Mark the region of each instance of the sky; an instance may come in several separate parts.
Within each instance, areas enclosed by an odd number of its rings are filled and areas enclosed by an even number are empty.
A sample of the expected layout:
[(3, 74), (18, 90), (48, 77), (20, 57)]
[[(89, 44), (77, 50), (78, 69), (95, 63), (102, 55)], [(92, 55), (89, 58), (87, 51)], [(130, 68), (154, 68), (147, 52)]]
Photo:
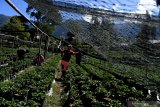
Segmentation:
[[(156, 5), (156, 0), (56, 0), (54, 1), (58, 1), (70, 3), (82, 5), (89, 7), (95, 8), (106, 9), (106, 10), (110, 9), (110, 10), (114, 9), (115, 11), (124, 12), (138, 13), (145, 14), (146, 12), (146, 10), (148, 10), (150, 14), (158, 15), (159, 11), (159, 9)], [(6, 0), (0, 0), (0, 14), (4, 14), (8, 16), (18, 15), (18, 13), (11, 8), (5, 1)], [(10, 0), (29, 20), (30, 18), (30, 16), (25, 12), (28, 5), (24, 0)], [(64, 12), (60, 11), (62, 17), (67, 18), (65, 19), (76, 18), (81, 19), (79, 14), (68, 13), (63, 11)], [(83, 20), (84, 19), (88, 20), (88, 16), (83, 16)]]
[[(19, 15), (16, 11), (11, 8), (13, 7), (11, 7), (7, 4), (8, 3), (4, 1), (6, 0), (0, 0), (0, 14), (3, 14), (9, 16)], [(17, 7), (18, 7), (19, 10), (28, 18), (30, 18), (30, 16), (25, 12), (27, 7), (28, 7), (28, 5), (25, 1), (24, 3), (24, 0), (9, 0)]]
[[(156, 0), (54, 0), (58, 2), (61, 1), (59, 2), (64, 2), (78, 5), (82, 5), (86, 7), (97, 8), (98, 8), (106, 10), (113, 10), (118, 12), (135, 13), (142, 14), (146, 14), (146, 11), (150, 12), (148, 13), (152, 15), (158, 16), (159, 12), (159, 8), (156, 5)], [(88, 22), (91, 22), (92, 20), (92, 15), (83, 15), (79, 13), (73, 13), (61, 11), (60, 12), (62, 16), (64, 21), (70, 19), (80, 20), (84, 20)]]
[(150, 14), (154, 15), (158, 15), (159, 11), (159, 9), (156, 5), (156, 0), (54, 0), (57, 1), (64, 2), (73, 4), (82, 5), (88, 7), (97, 8), (107, 10), (113, 10), (119, 12), (136, 13), (142, 14), (146, 14), (146, 9)]

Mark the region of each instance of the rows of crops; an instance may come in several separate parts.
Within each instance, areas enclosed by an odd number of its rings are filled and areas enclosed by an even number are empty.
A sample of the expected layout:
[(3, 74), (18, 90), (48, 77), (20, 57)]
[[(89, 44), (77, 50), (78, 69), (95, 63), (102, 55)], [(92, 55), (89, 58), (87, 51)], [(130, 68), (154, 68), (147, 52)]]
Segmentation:
[(30, 49), (30, 53), (26, 54), (25, 59), (23, 60), (18, 60), (16, 53), (17, 49), (7, 48), (1, 48), (0, 55), (1, 56), (0, 63), (1, 61), (0, 66), (1, 64), (0, 71), (1, 69), (0, 77), (0, 81), (8, 80), (14, 77), (15, 77), (15, 76), (19, 71), (23, 70), (28, 67), (32, 65), (33, 60), (38, 50), (39, 49), (33, 49), (35, 48)]
[(105, 70), (110, 73), (114, 75), (118, 78), (124, 79), (122, 80), (130, 83), (128, 84), (133, 84), (138, 85), (137, 87), (141, 86), (140, 85), (144, 87), (144, 86), (149, 89), (153, 90), (157, 90), (158, 92), (159, 88), (159, 81), (160, 83), (159, 77), (159, 73), (156, 67), (151, 65), (149, 67), (147, 66), (143, 66), (139, 67), (139, 66), (137, 67), (123, 64), (117, 63), (105, 63), (105, 65), (95, 60), (94, 61), (90, 60), (90, 65), (96, 66), (96, 67), (100, 69)]
[[(72, 106), (79, 107), (83, 106), (88, 107), (88, 105), (95, 107), (100, 107), (111, 106), (116, 107), (127, 106), (127, 102), (132, 101), (156, 101), (157, 93), (159, 93), (159, 76), (157, 71), (153, 69), (148, 69), (147, 78), (146, 77), (146, 70), (139, 67), (135, 67), (123, 64), (117, 63), (111, 63), (105, 62), (89, 57), (88, 58), (88, 62), (83, 62), (79, 65), (75, 64), (75, 59), (73, 56), (70, 64), (68, 73), (62, 82), (64, 84), (65, 88), (62, 94), (61, 105), (64, 107)], [(52, 58), (47, 60), (43, 66), (32, 66), (32, 61), (34, 57), (38, 50), (36, 49), (29, 49), (31, 50), (29, 54), (27, 54), (25, 60), (12, 60), (12, 57), (16, 55), (16, 49), (12, 49), (2, 48), (1, 55), (6, 58), (8, 65), (0, 67), (0, 106), (8, 107), (9, 106), (18, 107), (29, 106), (43, 106), (46, 97), (46, 93), (48, 92), (51, 87), (52, 82), (54, 79), (55, 72), (58, 62), (60, 55), (54, 55)], [(148, 89), (154, 90), (149, 97), (148, 93)], [(22, 69), (24, 71), (19, 73)]]
[[(122, 64), (101, 63), (98, 59), (89, 58), (89, 62), (87, 63), (82, 63), (80, 67), (72, 62), (68, 73), (64, 81), (66, 81), (63, 83), (67, 86), (64, 91), (62, 99), (62, 104), (64, 107), (69, 106), (85, 106), (87, 107), (89, 105), (95, 107), (111, 106), (116, 107), (127, 106), (128, 102), (131, 101), (157, 101), (158, 86), (159, 85), (153, 82), (156, 81), (158, 83), (159, 79), (157, 74), (156, 71), (149, 71), (148, 78), (152, 79), (154, 81), (150, 81), (150, 83), (146, 84), (145, 70), (143, 69), (138, 68)], [(151, 95), (149, 95), (148, 90), (148, 89), (152, 89)]]
[[(52, 82), (54, 78), (55, 68), (57, 64), (57, 61), (58, 59), (52, 55), (52, 57), (47, 60), (43, 66), (33, 66), (32, 61), (33, 63), (33, 59), (38, 51), (38, 49), (34, 48), (28, 49), (31, 51), (27, 54), (26, 55), (24, 60), (18, 60), (16, 54), (17, 49), (14, 49), (3, 47), (0, 52), (1, 58), (1, 65), (5, 65), (0, 67), (0, 106), (6, 107), (10, 106), (11, 107), (22, 107), (27, 106), (31, 107), (36, 106), (42, 106), (47, 92), (50, 88), (51, 82)], [(12, 60), (13, 57), (16, 60)]]

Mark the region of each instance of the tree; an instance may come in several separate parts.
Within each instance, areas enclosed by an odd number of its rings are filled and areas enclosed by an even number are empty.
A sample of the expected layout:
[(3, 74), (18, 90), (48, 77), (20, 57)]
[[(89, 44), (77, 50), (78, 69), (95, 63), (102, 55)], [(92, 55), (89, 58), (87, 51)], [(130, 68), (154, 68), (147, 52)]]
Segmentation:
[(116, 33), (116, 31), (113, 26), (113, 23), (110, 21), (111, 20), (104, 17), (104, 18), (102, 17), (96, 16), (92, 18), (92, 23), (88, 26), (87, 30), (83, 31), (83, 34), (82, 34), (85, 39), (85, 41), (86, 41), (100, 54), (104, 57), (108, 58), (108, 57), (111, 47), (115, 47), (116, 43), (118, 43), (120, 39), (118, 39), (118, 37)]
[(51, 1), (49, 0), (24, 0), (29, 4), (27, 9), (26, 10), (27, 13), (31, 15), (29, 16), (34, 19), (35, 24), (39, 27), (46, 33), (49, 35), (52, 35), (54, 31), (54, 25), (59, 23), (61, 21), (61, 17), (57, 9), (53, 6)]
[[(27, 14), (28, 12), (33, 19), (34, 17), (34, 21), (37, 26), (44, 32), (49, 35), (52, 35), (54, 31), (54, 25), (60, 22), (61, 20), (60, 14), (59, 13), (57, 9), (52, 5), (52, 1), (50, 0), (24, 0), (29, 4), (27, 9), (26, 10)], [(47, 53), (49, 40), (48, 36), (45, 36), (40, 34), (40, 44), (42, 40), (43, 41), (45, 42), (45, 50), (44, 57), (45, 57)]]
[(141, 58), (142, 56), (144, 60), (145, 59), (148, 63), (149, 59), (149, 55), (150, 56), (154, 57), (154, 52), (155, 54), (154, 49), (154, 44), (153, 44), (149, 41), (154, 38), (155, 38), (156, 32), (156, 28), (152, 26), (150, 26), (144, 23), (142, 23), (141, 30), (137, 36), (136, 41), (137, 48), (137, 52), (140, 52), (141, 54)]
[[(21, 23), (23, 22), (18, 18), (20, 17), (14, 16), (12, 17), (11, 17), (9, 22), (3, 25), (2, 29), (4, 30), (13, 31), (24, 31), (26, 28), (24, 24), (25, 23)], [(31, 35), (27, 32), (9, 32), (9, 34), (13, 35), (21, 39), (28, 40), (30, 36)]]
[(27, 10), (25, 11), (31, 15), (31, 17), (35, 18), (35, 21), (44, 22), (46, 22), (54, 24), (58, 24), (62, 19), (60, 14), (58, 10), (53, 4), (53, 1), (51, 0), (25, 0), (25, 2), (27, 2), (29, 4)]
[[(51, 1), (47, 0), (43, 1), (45, 0), (24, 0), (29, 4), (27, 9), (26, 10), (27, 13), (31, 15), (29, 16), (34, 19), (34, 23), (43, 31), (49, 35), (52, 35), (55, 29), (54, 28), (55, 24), (58, 24), (61, 20), (60, 14), (59, 14), (57, 9), (53, 6)], [(49, 40), (45, 37), (47, 36), (41, 35), (41, 40), (45, 42)], [(32, 36), (32, 39), (36, 37), (34, 36), (36, 35)], [(33, 31), (33, 28), (32, 29)]]
[(51, 25), (48, 23), (42, 23), (40, 27), (44, 32), (45, 30), (45, 33), (49, 34), (47, 35), (52, 35), (55, 30), (53, 25)]
[[(80, 35), (82, 28), (81, 24), (73, 20), (67, 20), (67, 21), (63, 23), (63, 25), (69, 32), (67, 34), (69, 43), (70, 42), (72, 41), (72, 45), (73, 43), (75, 45), (80, 43)], [(73, 37), (74, 39), (76, 41), (73, 41)]]
[(55, 25), (54, 21), (49, 19), (45, 16), (39, 11), (37, 11), (34, 7), (28, 6), (27, 10), (25, 11), (28, 13), (29, 13), (31, 18), (34, 18), (34, 21), (36, 25), (46, 33), (49, 35), (53, 35), (52, 34), (54, 31), (54, 23)]

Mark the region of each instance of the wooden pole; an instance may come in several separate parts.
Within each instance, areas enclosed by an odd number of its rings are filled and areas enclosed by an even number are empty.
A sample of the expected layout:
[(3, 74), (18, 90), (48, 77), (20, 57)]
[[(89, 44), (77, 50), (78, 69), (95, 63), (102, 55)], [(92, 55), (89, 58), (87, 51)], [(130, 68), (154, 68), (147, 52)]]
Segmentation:
[(45, 60), (47, 55), (48, 49), (48, 45), (49, 39), (50, 38), (46, 37), (45, 44), (44, 56)]
[(1, 43), (1, 49), (2, 47), (2, 38), (0, 39)]

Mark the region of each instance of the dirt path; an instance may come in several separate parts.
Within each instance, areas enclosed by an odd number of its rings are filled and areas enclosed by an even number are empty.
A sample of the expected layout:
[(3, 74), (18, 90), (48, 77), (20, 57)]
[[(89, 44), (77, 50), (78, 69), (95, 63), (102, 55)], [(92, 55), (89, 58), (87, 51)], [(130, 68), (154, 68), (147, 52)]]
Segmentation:
[(62, 83), (63, 82), (59, 81), (61, 74), (61, 72), (56, 71), (55, 76), (55, 78), (59, 79), (57, 80), (53, 79), (55, 80), (53, 80), (51, 88), (47, 94), (44, 106), (42, 107), (61, 107), (61, 95), (63, 91), (64, 88)]

